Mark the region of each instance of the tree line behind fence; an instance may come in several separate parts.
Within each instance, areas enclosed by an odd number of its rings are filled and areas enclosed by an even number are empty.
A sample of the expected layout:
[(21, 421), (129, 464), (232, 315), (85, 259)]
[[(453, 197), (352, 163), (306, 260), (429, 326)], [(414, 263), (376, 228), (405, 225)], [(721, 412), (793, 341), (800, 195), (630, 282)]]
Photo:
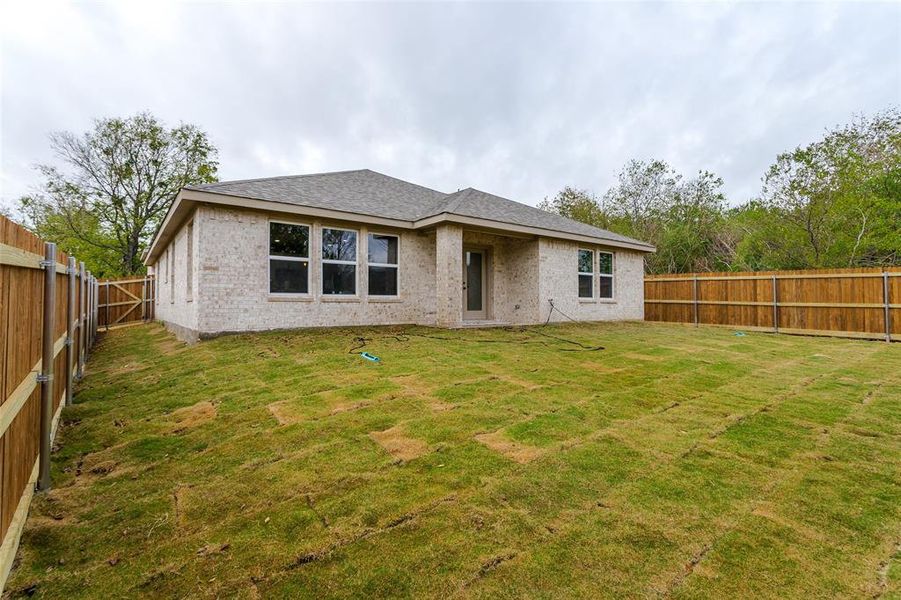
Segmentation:
[(733, 326), (753, 330), (901, 341), (901, 267), (731, 273), (697, 273), (649, 276), (645, 278), (645, 321), (656, 321)]
[(0, 591), (10, 570), (33, 492), (50, 488), (50, 448), (62, 407), (72, 403), (73, 382), (83, 376), (86, 360), (97, 333), (97, 280), (76, 259), (58, 251), (54, 243), (44, 241), (0, 215), (0, 351), (3, 359), (0, 374), (0, 545)]

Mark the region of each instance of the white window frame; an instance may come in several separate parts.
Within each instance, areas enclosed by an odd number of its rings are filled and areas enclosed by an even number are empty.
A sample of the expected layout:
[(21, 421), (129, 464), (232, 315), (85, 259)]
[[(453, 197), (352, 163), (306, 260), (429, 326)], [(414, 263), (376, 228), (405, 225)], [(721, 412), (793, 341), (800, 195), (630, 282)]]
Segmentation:
[[(609, 251), (599, 250), (596, 252), (597, 256), (597, 267), (598, 279), (602, 277), (609, 278), (611, 282), (611, 295), (607, 297), (600, 296), (600, 286), (598, 280), (597, 292), (597, 296), (601, 301), (610, 302), (615, 301), (616, 293), (615, 277), (616, 261), (616, 253)], [(599, 258), (602, 253), (611, 255), (611, 274), (606, 274), (600, 272), (600, 260)]]
[(177, 235), (171, 243), (171, 252), (169, 253), (170, 259), (170, 280), (171, 278), (170, 287), (170, 304), (175, 303), (175, 289), (176, 275), (175, 270), (177, 243)]
[[(400, 297), (401, 288), (400, 269), (401, 245), (401, 236), (397, 234), (371, 230), (367, 232), (366, 249), (367, 287), (367, 295), (376, 299), (383, 298), (396, 298)], [(395, 268), (397, 275), (397, 290), (395, 294), (369, 294), (369, 274), (368, 269), (370, 266)], [(394, 237), (397, 241), (397, 263), (393, 264), (389, 263), (383, 263), (369, 262), (369, 236), (373, 235), (388, 237)]]
[[(360, 270), (359, 266), (360, 250), (360, 230), (349, 228), (326, 226), (320, 226), (319, 252), (320, 262), (320, 293), (323, 298), (348, 298), (352, 299), (360, 297)], [(356, 236), (355, 253), (355, 260), (351, 261), (331, 259), (324, 259), (324, 243), (323, 239), (325, 230), (353, 232)], [(326, 293), (324, 290), (324, 264), (330, 264), (351, 265), (355, 267), (355, 294), (346, 294)]]
[[(596, 252), (594, 249), (578, 247), (577, 252), (577, 267), (578, 271), (577, 278), (577, 298), (581, 301), (590, 301), (595, 299), (597, 294), (595, 277), (596, 271)], [(578, 283), (582, 276), (591, 276), (592, 293), (591, 296), (581, 296), (579, 292), (579, 287)], [(591, 252), (591, 265), (592, 271), (582, 271), (580, 262), (579, 260), (581, 252)]]
[(186, 302), (193, 302), (193, 261), (194, 231), (194, 222), (193, 220), (186, 225)]
[[(312, 295), (311, 288), (311, 268), (313, 244), (313, 228), (311, 224), (302, 222), (270, 219), (267, 224), (267, 253), (268, 257), (266, 273), (267, 273), (267, 293), (272, 296), (285, 297), (309, 297)], [(274, 255), (270, 255), (271, 249), (271, 223), (306, 227), (308, 230), (308, 255), (306, 258)], [(271, 291), (271, 260), (281, 260), (307, 263), (307, 292), (275, 292)]]

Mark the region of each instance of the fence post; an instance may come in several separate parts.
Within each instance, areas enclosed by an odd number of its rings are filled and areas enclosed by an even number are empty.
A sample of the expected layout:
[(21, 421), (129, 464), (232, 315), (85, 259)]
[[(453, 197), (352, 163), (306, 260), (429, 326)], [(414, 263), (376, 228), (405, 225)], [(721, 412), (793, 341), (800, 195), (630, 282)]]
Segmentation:
[(889, 276), (887, 272), (883, 272), (883, 284), (884, 306), (885, 339), (885, 341), (889, 343), (892, 341), (891, 332), (890, 294), (889, 281)]
[(99, 281), (95, 278), (93, 278), (94, 291), (93, 316), (92, 322), (93, 336), (93, 341), (96, 342), (97, 334), (99, 330)]
[(155, 309), (157, 297), (157, 293), (156, 276), (155, 270), (151, 267), (149, 270), (150, 278), (150, 303), (149, 307), (150, 313), (150, 321), (155, 321)]
[(91, 322), (92, 338), (91, 336), (92, 346), (96, 343), (97, 334), (99, 327), (99, 313), (98, 309), (99, 299), (99, 284), (97, 278), (92, 276), (91, 280), (92, 282), (92, 315)]
[(108, 333), (110, 326), (110, 284), (108, 280), (105, 285), (106, 291), (106, 297), (105, 295), (106, 303), (105, 319), (106, 323), (106, 330)]
[(41, 384), (40, 438), (38, 490), (45, 491), (50, 487), (50, 439), (53, 414), (54, 345), (54, 335), (55, 327), (54, 318), (56, 310), (56, 243), (45, 242), (45, 257), (42, 263), (44, 270), (43, 317), (42, 326), (42, 353), (41, 372), (37, 379)]
[(93, 277), (90, 271), (86, 271), (87, 298), (86, 321), (87, 325), (86, 330), (86, 335), (87, 339), (86, 348), (85, 361), (89, 358), (91, 349), (94, 341), (93, 331), (94, 327), (94, 312), (93, 314), (94, 292)]
[(777, 278), (775, 274), (772, 277), (772, 286), (773, 308), (773, 326), (774, 332), (778, 333), (778, 303)]
[(65, 375), (66, 385), (65, 405), (69, 407), (72, 403), (73, 393), (73, 381), (72, 372), (74, 364), (74, 322), (76, 318), (75, 310), (76, 276), (76, 262), (74, 257), (69, 257), (67, 263), (67, 281), (68, 287), (67, 291), (66, 316), (67, 321), (66, 340), (66, 371)]
[(698, 280), (697, 276), (693, 276), (693, 312), (694, 324), (697, 328), (699, 324), (698, 303)]
[(86, 322), (87, 300), (87, 291), (86, 274), (84, 262), (79, 262), (79, 286), (80, 290), (79, 305), (79, 327), (80, 331), (78, 363), (76, 377), (80, 380), (83, 376), (87, 343), (87, 329)]

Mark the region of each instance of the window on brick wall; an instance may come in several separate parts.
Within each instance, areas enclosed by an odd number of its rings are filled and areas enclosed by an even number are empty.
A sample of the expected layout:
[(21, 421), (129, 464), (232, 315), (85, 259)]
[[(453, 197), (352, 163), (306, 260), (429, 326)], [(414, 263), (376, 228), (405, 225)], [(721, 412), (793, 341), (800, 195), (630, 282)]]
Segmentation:
[(170, 303), (174, 303), (175, 297), (175, 260), (176, 256), (175, 249), (176, 240), (173, 240), (171, 250), (169, 253), (170, 261), (170, 278), (171, 280), (169, 285), (170, 295)]
[(372, 296), (398, 296), (398, 270), (399, 236), (374, 233), (369, 233), (368, 238), (368, 293)]
[(599, 297), (603, 299), (612, 299), (614, 296), (614, 253), (599, 251), (598, 255)]
[(193, 221), (187, 225), (186, 262), (186, 298), (189, 302), (193, 300)]
[(269, 292), (276, 294), (309, 294), (310, 226), (299, 224), (278, 222), (272, 221), (269, 225)]
[(334, 228), (322, 228), (322, 294), (327, 295), (356, 295), (357, 242), (357, 231)]
[(594, 272), (593, 266), (594, 260), (594, 253), (592, 250), (578, 249), (578, 294), (579, 298), (594, 298), (593, 290)]

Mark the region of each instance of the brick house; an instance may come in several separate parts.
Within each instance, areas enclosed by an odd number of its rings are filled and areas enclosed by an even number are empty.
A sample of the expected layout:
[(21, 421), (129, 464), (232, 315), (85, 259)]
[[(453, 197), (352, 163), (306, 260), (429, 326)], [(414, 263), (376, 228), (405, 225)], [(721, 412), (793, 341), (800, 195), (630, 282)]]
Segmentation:
[(548, 320), (622, 320), (643, 318), (643, 255), (654, 250), (651, 245), (471, 188), (447, 194), (367, 170), (224, 182), (182, 189), (143, 258), (156, 275), (156, 316), (182, 339), (193, 340), (228, 332), (321, 326), (407, 324), (452, 327), (542, 323)]

